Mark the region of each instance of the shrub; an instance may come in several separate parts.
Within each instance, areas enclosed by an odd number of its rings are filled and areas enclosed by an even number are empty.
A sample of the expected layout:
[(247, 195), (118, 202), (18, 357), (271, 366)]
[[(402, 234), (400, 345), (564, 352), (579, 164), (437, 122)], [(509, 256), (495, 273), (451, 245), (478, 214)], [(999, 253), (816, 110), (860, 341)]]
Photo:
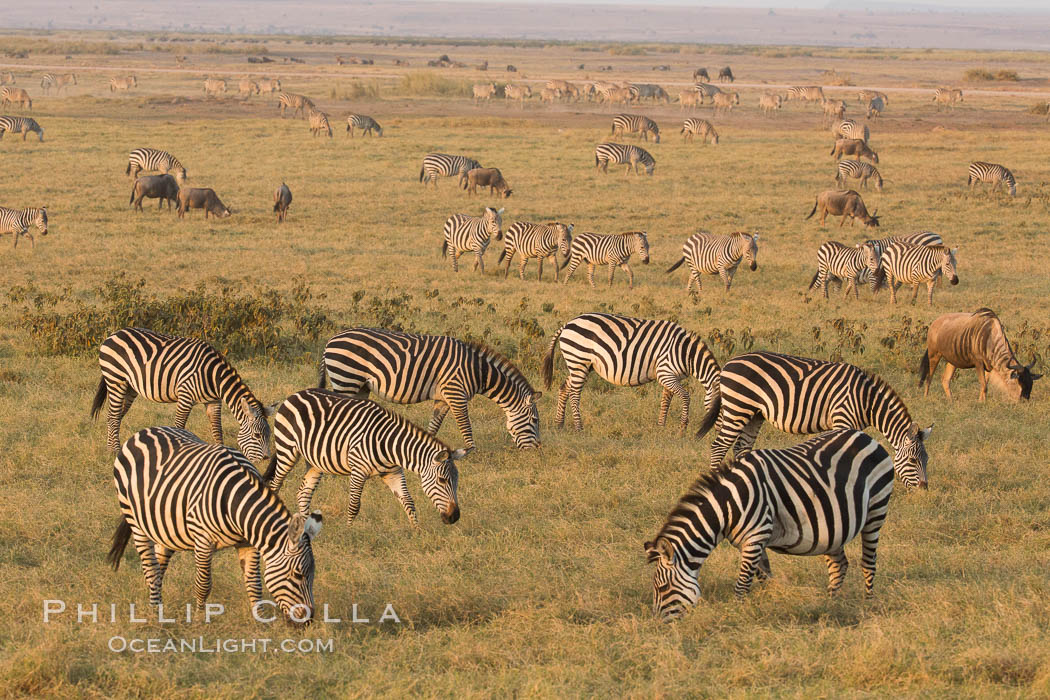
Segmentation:
[(472, 97), (472, 82), (461, 79), (450, 79), (430, 73), (422, 72), (411, 72), (402, 77), (399, 86), (400, 93), (406, 95), (452, 97)]
[(1047, 115), (1050, 110), (1050, 102), (1043, 100), (1031, 105), (1028, 109), (1028, 113), (1039, 115)]
[(967, 70), (964, 75), (965, 80), (970, 82), (987, 81), (991, 81), (995, 79), (995, 77), (993, 73), (985, 69), (978, 69), (976, 68)]

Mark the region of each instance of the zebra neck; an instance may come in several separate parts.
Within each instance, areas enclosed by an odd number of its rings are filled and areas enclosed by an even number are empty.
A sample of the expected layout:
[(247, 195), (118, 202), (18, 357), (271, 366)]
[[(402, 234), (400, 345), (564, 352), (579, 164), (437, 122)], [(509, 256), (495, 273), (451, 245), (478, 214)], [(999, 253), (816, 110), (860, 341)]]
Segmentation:
[(221, 365), (212, 376), (215, 382), (218, 396), (239, 422), (243, 423), (245, 416), (243, 409), (242, 399), (246, 399), (249, 405), (254, 407), (261, 404), (233, 368), (225, 359), (220, 357)]
[(485, 358), (482, 363), (477, 392), (491, 399), (505, 411), (516, 404), (521, 402), (524, 392), (522, 387), (489, 359)]
[(909, 411), (898, 395), (885, 384), (873, 379), (869, 378), (872, 390), (870, 399), (864, 403), (869, 407), (868, 423), (882, 433), (897, 449), (904, 445), (907, 435), (913, 424)]
[(412, 426), (403, 426), (404, 432), (399, 439), (391, 439), (390, 435), (383, 436), (383, 439), (376, 441), (378, 449), (375, 456), (381, 461), (385, 461), (384, 466), (397, 466), (420, 475), (428, 465), (432, 464), (441, 450), (446, 449), (445, 446), (428, 434)]

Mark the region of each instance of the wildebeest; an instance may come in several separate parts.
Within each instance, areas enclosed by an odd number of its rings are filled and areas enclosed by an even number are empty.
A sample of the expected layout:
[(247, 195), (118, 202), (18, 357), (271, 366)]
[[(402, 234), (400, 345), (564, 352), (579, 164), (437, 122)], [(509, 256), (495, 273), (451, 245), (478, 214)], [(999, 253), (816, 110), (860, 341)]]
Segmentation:
[(506, 72), (517, 72), (517, 68), (513, 65), (509, 63), (506, 67)]
[(277, 216), (278, 223), (282, 222), (286, 218), (288, 209), (292, 201), (292, 195), (287, 185), (282, 182), (282, 185), (275, 190), (274, 195), (274, 206), (273, 210)]
[(178, 193), (178, 217), (183, 219), (185, 212), (189, 209), (204, 209), (206, 220), (210, 213), (220, 218), (229, 217), (233, 212), (223, 204), (212, 188), (181, 188)]
[(179, 186), (174, 177), (168, 173), (161, 175), (143, 176), (136, 179), (129, 203), (142, 212), (142, 200), (145, 198), (158, 199), (158, 209), (162, 208), (166, 200), (170, 211), (173, 203), (178, 205)]
[(732, 83), (735, 79), (730, 67), (725, 65), (719, 72), (718, 78), (719, 82), (728, 82)]
[(475, 104), (478, 104), (480, 100), (490, 100), (496, 94), (496, 88), (495, 84), (490, 82), (486, 84), (477, 84), (473, 85), (473, 97)]
[(862, 158), (866, 158), (874, 164), (878, 164), (879, 160), (878, 155), (862, 139), (837, 139), (830, 154), (837, 159), (847, 155), (852, 156), (858, 161)]
[(976, 368), (980, 385), (979, 402), (986, 399), (988, 380), (1013, 401), (1030, 398), (1033, 382), (1043, 375), (1031, 373), (1034, 362), (1024, 366), (1018, 361), (1006, 336), (1004, 327), (995, 312), (988, 308), (981, 308), (972, 313), (951, 313), (940, 316), (930, 325), (927, 336), (927, 348), (921, 360), (919, 372), (919, 386), (925, 385), (924, 395), (928, 396), (933, 374), (942, 358), (946, 361), (946, 368), (941, 382), (947, 398), (951, 401), (950, 383), (957, 369)]
[(495, 168), (475, 168), (460, 174), (460, 184), (463, 189), (467, 190), (472, 194), (476, 194), (478, 186), (490, 186), (490, 194), (497, 193), (504, 198), (509, 198), (513, 192), (504, 179), (499, 169)]
[(706, 81), (710, 80), (709, 74), (706, 68), (696, 68), (693, 73), (693, 81), (698, 81), (701, 77)]
[(27, 91), (21, 88), (5, 87), (0, 92), (0, 106), (6, 106), (10, 103), (18, 103), (21, 108), (28, 109), (32, 109), (32, 100)]
[(851, 220), (851, 228), (858, 217), (868, 227), (879, 227), (879, 221), (876, 215), (877, 211), (869, 214), (860, 194), (853, 190), (829, 190), (821, 193), (817, 196), (813, 209), (805, 219), (812, 218), (819, 208), (820, 212), (820, 226), (825, 227), (825, 219), (828, 214), (835, 216), (842, 216), (840, 228), (848, 216)]

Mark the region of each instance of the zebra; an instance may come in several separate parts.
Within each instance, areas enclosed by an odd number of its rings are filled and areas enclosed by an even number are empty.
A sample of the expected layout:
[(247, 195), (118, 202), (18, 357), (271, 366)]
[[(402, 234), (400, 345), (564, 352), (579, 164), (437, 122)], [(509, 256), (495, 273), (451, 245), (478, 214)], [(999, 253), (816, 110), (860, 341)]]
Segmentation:
[(889, 287), (891, 304), (896, 304), (896, 290), (898, 286), (910, 283), (913, 287), (912, 304), (916, 302), (920, 284), (926, 282), (928, 294), (928, 305), (932, 306), (933, 291), (937, 281), (943, 275), (953, 286), (959, 283), (956, 261), (957, 248), (950, 249), (943, 245), (916, 245), (899, 241), (890, 244), (883, 253), (880, 270), (873, 291), (877, 291), (885, 285)]
[(725, 292), (729, 291), (736, 270), (743, 258), (753, 272), (757, 269), (758, 235), (738, 232), (722, 236), (715, 236), (706, 231), (699, 231), (688, 238), (682, 248), (682, 258), (665, 271), (665, 275), (675, 270), (687, 261), (691, 272), (686, 287), (687, 294), (691, 291), (692, 285), (696, 282), (698, 294), (702, 289), (701, 274), (718, 274), (725, 286)]
[(451, 256), (453, 271), (458, 273), (458, 259), (464, 252), (471, 251), (477, 256), (473, 270), (479, 270), (484, 275), (483, 257), (493, 235), (498, 240), (502, 240), (502, 215), (504, 208), (497, 210), (491, 207), (486, 207), (482, 216), (478, 217), (462, 214), (455, 214), (447, 219), (444, 226), (444, 241), (442, 245), (442, 257)]
[(874, 181), (875, 191), (882, 192), (884, 180), (878, 170), (871, 164), (857, 160), (843, 159), (838, 162), (837, 167), (836, 183), (843, 188), (847, 187), (846, 179), (859, 179), (861, 187), (866, 188), (869, 178)]
[(932, 101), (938, 104), (938, 109), (947, 109), (954, 111), (956, 102), (963, 102), (963, 94), (961, 89), (946, 87), (938, 87), (935, 91)]
[(147, 172), (156, 171), (163, 174), (172, 173), (179, 184), (181, 186), (187, 178), (187, 171), (180, 161), (168, 152), (151, 148), (137, 148), (130, 152), (128, 165), (125, 173), (135, 180), (140, 172)]
[(783, 105), (783, 98), (778, 94), (765, 94), (759, 98), (759, 105), (765, 115), (767, 116), (771, 115), (776, 116)]
[(859, 91), (857, 99), (858, 102), (866, 103), (870, 103), (871, 100), (877, 98), (881, 99), (884, 105), (888, 106), (889, 102), (888, 96), (886, 93), (869, 89), (864, 89)]
[(851, 287), (854, 292), (855, 298), (859, 298), (859, 287), (866, 272), (873, 292), (880, 267), (881, 257), (878, 249), (873, 242), (866, 242), (853, 247), (834, 241), (826, 241), (819, 247), (817, 256), (818, 268), (812, 279), (807, 291), (818, 285), (822, 288), (824, 298), (828, 300), (828, 284), (833, 279), (846, 282), (844, 296), (848, 298)]
[(314, 137), (325, 133), (331, 139), (333, 135), (332, 131), (327, 113), (310, 109), (309, 114), (309, 124), (310, 130)]
[(604, 313), (587, 313), (574, 318), (556, 331), (552, 337), (543, 364), (543, 376), (547, 390), (552, 387), (555, 350), (560, 347), (568, 374), (559, 391), (554, 425), (560, 428), (564, 425), (566, 403), (570, 401), (575, 431), (583, 430), (579, 396), (591, 370), (615, 386), (640, 386), (654, 380), (658, 381), (663, 388), (657, 425), (663, 427), (673, 398), (678, 395), (683, 400), (679, 434), (684, 434), (689, 418), (690, 395), (684, 382), (689, 376), (698, 379), (706, 389), (704, 403), (705, 409), (709, 409), (718, 390), (719, 366), (711, 351), (699, 336), (670, 321), (642, 319)]
[(877, 254), (881, 256), (892, 243), (901, 242), (917, 246), (925, 246), (944, 245), (941, 236), (931, 231), (924, 230), (910, 234), (906, 234), (879, 239), (873, 239), (865, 242), (874, 246)]
[(225, 405), (239, 423), (237, 442), (240, 450), (252, 463), (269, 458), (271, 433), (267, 418), (274, 411), (258, 400), (231, 364), (210, 345), (200, 340), (166, 335), (142, 328), (124, 328), (106, 338), (98, 349), (101, 376), (91, 409), (91, 418), (96, 419), (103, 405), (108, 402), (107, 429), (107, 447), (115, 452), (119, 449), (120, 424), (137, 396), (159, 403), (176, 403), (175, 427), (185, 428), (191, 409), (197, 404), (204, 403), (215, 443), (222, 444), (221, 405)]
[(111, 78), (109, 85), (111, 92), (122, 91), (128, 91), (133, 87), (137, 87), (137, 77), (133, 75), (123, 77), (115, 77)]
[(719, 141), (719, 137), (713, 126), (708, 120), (699, 118), (689, 118), (684, 121), (680, 133), (684, 135), (684, 140), (692, 143), (694, 136), (700, 136), (702, 143), (706, 145), (709, 138), (712, 145), (717, 145)]
[(562, 263), (562, 268), (569, 267), (563, 284), (568, 284), (570, 278), (582, 262), (587, 263), (587, 277), (591, 287), (595, 287), (593, 276), (596, 265), (609, 265), (609, 283), (611, 287), (617, 265), (629, 275), (629, 288), (633, 289), (634, 275), (627, 263), (631, 256), (636, 254), (640, 256), (644, 264), (649, 264), (649, 245), (646, 231), (633, 231), (616, 235), (607, 235), (587, 232), (577, 235), (571, 242), (569, 257)]
[(652, 176), (655, 165), (655, 159), (645, 150), (636, 146), (605, 142), (598, 145), (595, 150), (595, 167), (607, 173), (609, 164), (626, 164), (625, 176), (633, 170), (636, 174), (640, 174), (640, 168), (644, 167), (646, 174)]
[(48, 232), (48, 225), (47, 206), (39, 208), (13, 209), (0, 207), (0, 234), (10, 233), (14, 234), (14, 247), (16, 247), (20, 236), (28, 236), (34, 249), (35, 247), (35, 237), (30, 229), (34, 226), (39, 230), (42, 236), (46, 236)]
[(313, 494), (323, 474), (350, 476), (350, 496), (347, 511), (347, 523), (352, 525), (358, 514), (365, 481), (378, 475), (399, 500), (413, 527), (419, 527), (416, 509), (406, 485), (405, 470), (418, 473), (426, 493), (446, 524), (456, 523), (460, 514), (457, 496), (458, 472), (455, 461), (464, 457), (470, 450), (461, 449), (453, 451), (441, 441), (401, 417), (371, 401), (363, 401), (320, 389), (306, 389), (291, 395), (277, 409), (274, 420), (275, 450), (263, 479), (274, 493), (278, 493), (285, 478), (302, 455), (308, 467), (296, 497), (299, 513), (305, 515), (308, 511)]
[(519, 450), (540, 446), (537, 402), (543, 393), (533, 390), (525, 376), (506, 358), (485, 345), (465, 342), (452, 337), (419, 335), (381, 329), (353, 328), (332, 337), (326, 345), (320, 369), (319, 388), (325, 388), (326, 378), (330, 378), (333, 390), (366, 399), (371, 391), (387, 400), (408, 405), (432, 399), (436, 404), (426, 432), (435, 436), (450, 409), (468, 448), (476, 447), (466, 403), (477, 393), (492, 399), (505, 412), (507, 429)]
[(312, 110), (315, 106), (312, 100), (304, 95), (285, 92), (278, 93), (278, 104), (282, 119), (285, 115), (285, 111), (290, 108), (294, 111), (292, 117), (299, 116), (306, 118), (306, 110)]
[(481, 164), (476, 160), (464, 156), (439, 153), (429, 153), (424, 157), (419, 176), (419, 181), (425, 185), (432, 180), (437, 187), (437, 177), (442, 176), (446, 177), (459, 176), (475, 168), (480, 168)]
[[(314, 559), (311, 544), (320, 531), (322, 518), (319, 512), (308, 516), (290, 513), (275, 493), (267, 488), (252, 464), (234, 449), (206, 443), (182, 428), (155, 427), (139, 431), (126, 441), (114, 460), (113, 475), (121, 514), (107, 560), (117, 571), (129, 540), (133, 540), (141, 561), (151, 606), (162, 605), (161, 587), (171, 556), (177, 551), (193, 550), (196, 567), (194, 586), (197, 610), (202, 610), (211, 590), (211, 561), (214, 550), (233, 546), (237, 548), (251, 611), (255, 614), (261, 601), (263, 579), (276, 604), (290, 622), (305, 623), (313, 616)], [(260, 577), (260, 563), (265, 569)]]
[(496, 94), (496, 87), (494, 83), (491, 82), (486, 84), (474, 84), (472, 91), (474, 101), (476, 105), (482, 100), (491, 101), (491, 98)]
[(348, 137), (353, 137), (355, 128), (362, 130), (362, 135), (372, 136), (374, 132), (377, 136), (382, 137), (383, 129), (371, 116), (352, 114), (347, 117), (347, 125), (346, 132)]
[(21, 133), (25, 142), (28, 132), (36, 132), (38, 135), (38, 140), (43, 143), (43, 137), (44, 131), (34, 119), (29, 117), (5, 116), (0, 116), (0, 139), (2, 139), (5, 132)]
[(21, 109), (32, 109), (32, 100), (27, 91), (23, 89), (14, 87), (7, 86), (0, 89), (0, 107), (5, 107), (9, 104), (18, 104)]
[(978, 183), (987, 183), (992, 185), (991, 190), (995, 192), (1005, 185), (1011, 196), (1016, 196), (1016, 180), (1011, 171), (1002, 165), (985, 162), (978, 161), (970, 163), (968, 171), (968, 186), (972, 192)]
[(825, 96), (820, 86), (794, 86), (789, 88), (786, 94), (785, 100), (790, 101), (793, 99), (797, 99), (803, 102), (814, 102), (821, 104), (825, 101)]
[(629, 133), (639, 133), (641, 138), (647, 141), (650, 133), (654, 134), (654, 142), (658, 144), (660, 141), (660, 135), (658, 125), (652, 120), (646, 116), (622, 113), (615, 116), (613, 120), (611, 132), (612, 135), (623, 135)]
[(870, 137), (870, 131), (867, 125), (861, 124), (852, 119), (844, 119), (833, 124), (831, 131), (836, 138), (857, 139), (867, 143)]
[(903, 400), (884, 380), (847, 363), (818, 360), (762, 351), (735, 356), (723, 366), (720, 377), (720, 392), (697, 433), (700, 438), (718, 421), (719, 431), (711, 446), (710, 466), (717, 469), (734, 443), (736, 459), (751, 451), (764, 420), (791, 434), (808, 434), (839, 428), (863, 429), (871, 425), (886, 437), (895, 449), (894, 468), (904, 485), (926, 489), (928, 456), (925, 445), (933, 426), (922, 429), (913, 421)]
[(68, 89), (69, 85), (77, 85), (76, 75), (72, 73), (58, 76), (52, 73), (45, 73), (42, 78), (41, 83), (41, 87), (45, 95), (48, 95), (51, 87), (55, 87), (56, 94), (60, 93), (62, 88), (66, 88), (68, 93)]
[(832, 100), (828, 99), (821, 102), (823, 110), (822, 125), (825, 129), (830, 125), (843, 121), (846, 109), (846, 105), (844, 101), (840, 100)]
[(220, 94), (225, 94), (227, 91), (227, 81), (223, 79), (207, 78), (203, 84), (203, 91), (206, 96), (217, 96)]
[(509, 270), (515, 253), (520, 254), (519, 271), (519, 278), (524, 280), (524, 272), (530, 258), (537, 258), (539, 266), (538, 279), (542, 280), (543, 263), (546, 258), (552, 258), (554, 265), (555, 282), (559, 282), (559, 268), (556, 255), (559, 251), (564, 258), (568, 258), (572, 239), (573, 224), (566, 225), (559, 222), (551, 222), (547, 224), (534, 224), (529, 222), (517, 221), (509, 227), (504, 236), (504, 248), (497, 262), (498, 266), (506, 257), (505, 278), (509, 276)]
[(698, 577), (701, 566), (723, 538), (741, 551), (742, 560), (734, 588), (737, 598), (749, 593), (755, 576), (761, 581), (771, 576), (767, 551), (804, 556), (823, 555), (828, 568), (828, 593), (835, 593), (841, 588), (849, 564), (843, 547), (859, 535), (862, 543), (862, 567), (866, 597), (872, 596), (879, 538), (894, 487), (893, 464), (888, 453), (874, 438), (858, 430), (838, 428), (786, 449), (768, 449), (751, 452), (725, 467), (702, 475), (676, 504), (655, 538), (643, 545), (649, 562), (657, 565), (653, 577), (653, 608), (663, 621), (670, 622), (695, 605), (700, 596)]

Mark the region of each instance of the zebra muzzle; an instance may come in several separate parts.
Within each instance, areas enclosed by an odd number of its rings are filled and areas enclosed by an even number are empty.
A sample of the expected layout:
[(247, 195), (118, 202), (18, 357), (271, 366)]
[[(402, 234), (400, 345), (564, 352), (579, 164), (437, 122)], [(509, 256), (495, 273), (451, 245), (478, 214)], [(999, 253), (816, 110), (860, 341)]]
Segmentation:
[(757, 262), (752, 262), (750, 265), (750, 270), (753, 271), (757, 270)]
[(950, 284), (954, 286), (958, 284), (959, 283), (959, 279), (957, 275), (953, 275), (951, 279), (950, 280)]
[(448, 512), (441, 513), (442, 521), (446, 524), (454, 524), (459, 520), (460, 512), (458, 505), (454, 505)]

